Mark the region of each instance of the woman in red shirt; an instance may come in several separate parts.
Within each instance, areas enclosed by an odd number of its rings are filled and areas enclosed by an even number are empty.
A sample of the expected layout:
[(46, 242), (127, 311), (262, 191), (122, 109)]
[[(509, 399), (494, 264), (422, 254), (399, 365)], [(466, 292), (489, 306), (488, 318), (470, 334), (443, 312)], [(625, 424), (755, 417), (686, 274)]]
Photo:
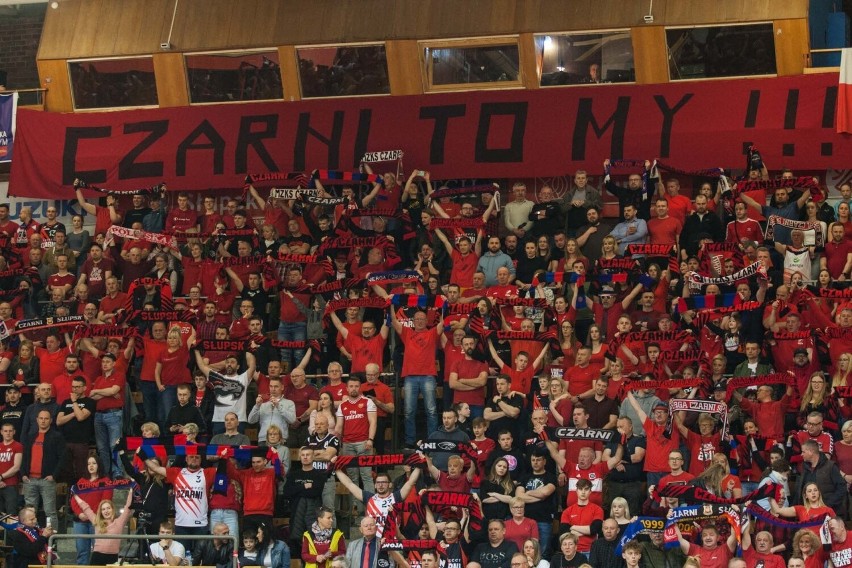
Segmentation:
[(176, 387), (182, 384), (192, 384), (192, 378), (188, 367), (189, 361), (189, 348), (195, 344), (195, 329), (192, 330), (186, 346), (183, 345), (179, 326), (174, 326), (169, 329), (167, 336), (167, 348), (160, 353), (155, 368), (155, 381), (160, 394), (160, 403), (161, 421), (166, 422), (168, 413), (177, 402)]
[(539, 531), (537, 523), (532, 519), (525, 517), (525, 504), (521, 499), (516, 497), (510, 501), (510, 508), (511, 518), (505, 521), (505, 540), (516, 544), (521, 551), (525, 540), (532, 538), (539, 540)]
[(805, 568), (824, 568), (827, 557), (820, 540), (812, 530), (806, 529), (801, 529), (795, 533), (793, 539), (792, 550), (793, 556), (802, 558), (804, 561)]
[[(833, 518), (837, 513), (830, 507), (826, 506), (822, 498), (820, 490), (815, 482), (810, 482), (805, 485), (803, 492), (803, 505), (799, 505), (784, 507), (779, 506), (774, 499), (770, 498), (770, 507), (773, 514), (789, 517), (796, 517), (799, 522), (802, 522), (821, 518), (826, 514)], [(820, 526), (806, 529), (819, 534)]]

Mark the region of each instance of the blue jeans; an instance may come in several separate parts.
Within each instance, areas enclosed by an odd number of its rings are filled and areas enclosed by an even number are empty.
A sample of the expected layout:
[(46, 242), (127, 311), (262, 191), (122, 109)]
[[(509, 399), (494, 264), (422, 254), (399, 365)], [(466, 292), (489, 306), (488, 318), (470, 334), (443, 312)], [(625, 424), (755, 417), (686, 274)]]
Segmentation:
[(121, 468), (112, 456), (112, 452), (113, 448), (122, 437), (123, 411), (119, 410), (110, 412), (95, 412), (95, 433), (98, 457), (104, 469), (104, 473), (112, 478), (117, 478), (122, 476)]
[(160, 415), (159, 407), (160, 393), (154, 381), (139, 380), (139, 384), (143, 399), (143, 409), (146, 421), (159, 423), (162, 431), (164, 423), (160, 424)]
[[(209, 525), (202, 526), (192, 527), (175, 526), (174, 533), (176, 536), (183, 535), (209, 535)], [(182, 544), (187, 552), (193, 551), (194, 546), (200, 543), (200, 541), (194, 540), (182, 540), (178, 537), (176, 540)]]
[(422, 393), (427, 414), (426, 419), (427, 427), (426, 438), (438, 428), (436, 393), (436, 377), (428, 375), (410, 375), (404, 378), (404, 411), (405, 433), (405, 443), (411, 445), (416, 444), (416, 425), (415, 418), (417, 407), (418, 396)]
[(239, 534), (239, 519), (237, 511), (228, 509), (212, 509), (210, 515), (210, 525), (211, 531), (215, 524), (220, 522), (226, 524), (229, 528), (230, 534)]
[(470, 419), (481, 418), (484, 416), (484, 411), (485, 405), (469, 405), (470, 410), (471, 414), (470, 415)]
[[(293, 341), (302, 341), (306, 340), (306, 322), (295, 322), (291, 323), (282, 321), (279, 325), (277, 336), (278, 340)], [(289, 369), (291, 370), (300, 363), (305, 353), (305, 349), (295, 349), (295, 351), (288, 349), (281, 349), (281, 363), (288, 362), (290, 363)]]
[(747, 481), (742, 481), (741, 483), (743, 496), (758, 489), (759, 482)]
[[(88, 565), (90, 561), (91, 551), (93, 540), (82, 539), (78, 539), (75, 541), (76, 545), (76, 561), (78, 565)], [(82, 522), (76, 519), (73, 524), (73, 534), (95, 534), (94, 525), (88, 522)]]
[(162, 431), (167, 422), (170, 411), (173, 407), (177, 405), (177, 397), (176, 392), (177, 386), (165, 386), (164, 391), (157, 391), (157, 395), (159, 398), (159, 413), (158, 420)]
[(542, 554), (546, 556), (550, 555), (549, 547), (552, 534), (552, 528), (553, 524), (550, 520), (549, 522), (537, 522), (539, 533), (539, 542)]
[(668, 472), (647, 472), (646, 475), (648, 487), (650, 488), (650, 486), (658, 487), (660, 481), (664, 476), (668, 474)]

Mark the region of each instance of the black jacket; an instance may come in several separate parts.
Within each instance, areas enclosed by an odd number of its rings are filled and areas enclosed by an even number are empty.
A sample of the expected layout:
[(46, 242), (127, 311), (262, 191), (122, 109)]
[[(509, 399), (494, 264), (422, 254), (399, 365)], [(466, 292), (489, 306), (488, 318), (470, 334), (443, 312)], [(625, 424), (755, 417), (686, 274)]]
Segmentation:
[(824, 454), (820, 453), (818, 462), (815, 467), (806, 462), (803, 465), (803, 470), (798, 485), (797, 495), (803, 496), (803, 489), (807, 483), (815, 482), (818, 486), (824, 502), (838, 514), (842, 514), (846, 511), (847, 485), (837, 465), (826, 458)]
[(218, 549), (215, 548), (212, 540), (205, 540), (197, 543), (192, 554), (193, 565), (198, 566), (215, 566), (218, 568), (226, 568), (232, 564), (233, 543), (229, 540)]
[(16, 530), (6, 530), (8, 544), (13, 547), (13, 553), (11, 556), (11, 568), (26, 568), (31, 565), (37, 565), (45, 563), (37, 557), (39, 554), (45, 552), (47, 543), (47, 539), (41, 535), (34, 541), (30, 540), (28, 536), (20, 531)]
[[(66, 443), (64, 438), (55, 428), (51, 428), (45, 434), (42, 455), (42, 460), (41, 477), (53, 476), (56, 480), (62, 466), (66, 449)], [(29, 475), (31, 463), (32, 450), (33, 444), (38, 434), (37, 430), (21, 440), (24, 447), (23, 460), (20, 471), (22, 477)]]

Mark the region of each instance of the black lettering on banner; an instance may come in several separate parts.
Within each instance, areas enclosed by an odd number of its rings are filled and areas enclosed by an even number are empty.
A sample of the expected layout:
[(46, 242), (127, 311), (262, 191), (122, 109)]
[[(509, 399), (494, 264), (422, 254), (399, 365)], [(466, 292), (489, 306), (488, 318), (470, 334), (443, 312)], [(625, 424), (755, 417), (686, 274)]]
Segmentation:
[(663, 121), (661, 129), (660, 150), (659, 154), (661, 158), (670, 158), (671, 136), (675, 114), (694, 96), (693, 93), (686, 93), (673, 107), (669, 107), (666, 98), (662, 95), (655, 95), (654, 99), (663, 116)]
[(447, 135), (449, 119), (463, 117), (466, 113), (466, 105), (462, 104), (456, 105), (430, 106), (420, 108), (419, 119), (434, 119), (435, 121), (430, 147), (430, 155), (429, 164), (444, 164), (445, 143)]
[(744, 128), (754, 128), (756, 124), (757, 115), (761, 93), (761, 90), (752, 90), (750, 93), (744, 124)]
[[(209, 121), (203, 120), (178, 146), (176, 158), (176, 175), (181, 176), (186, 176), (187, 152), (191, 150), (213, 150), (213, 175), (220, 175), (224, 173), (224, 161), (225, 141)], [(195, 140), (203, 136), (207, 138), (208, 143), (195, 143)]]
[[(300, 113), (294, 147), (294, 171), (301, 171), (306, 169), (306, 159), (308, 138), (309, 134), (328, 147), (328, 169), (335, 169), (339, 168), (340, 147), (345, 111), (335, 111), (333, 117), (332, 131), (330, 136), (326, 136), (310, 126), (311, 116), (310, 112)], [(321, 163), (323, 160), (313, 160)]]
[[(269, 114), (267, 115), (251, 115), (241, 117), (239, 132), (235, 149), (235, 173), (245, 173), (249, 170), (247, 165), (248, 157), (248, 147), (252, 148), (263, 164), (264, 169), (273, 172), (279, 171), (278, 167), (264, 144), (263, 139), (273, 139), (277, 136), (278, 120), (278, 114)], [(253, 124), (264, 125), (264, 129), (259, 131), (252, 131)]]
[(784, 125), (784, 129), (789, 130), (794, 130), (796, 127), (797, 111), (799, 96), (799, 89), (789, 89), (788, 93), (785, 111)]
[(124, 124), (123, 134), (150, 133), (145, 137), (120, 160), (118, 170), (118, 179), (127, 179), (151, 177), (163, 177), (164, 165), (162, 161), (146, 162), (139, 162), (135, 161), (141, 154), (167, 133), (169, 124), (169, 120), (160, 120), (131, 123)]
[(360, 165), (361, 160), (367, 152), (371, 124), (372, 110), (367, 108), (360, 111), (358, 124), (354, 146), (353, 163), (353, 167), (356, 168)]
[(593, 98), (580, 98), (572, 141), (572, 161), (582, 161), (586, 159), (586, 140), (590, 125), (599, 140), (606, 131), (612, 127), (610, 156), (616, 159), (623, 158), (624, 139), (631, 98), (627, 96), (620, 96), (614, 112), (603, 125), (599, 126), (598, 122), (592, 111)]
[(830, 86), (826, 88), (823, 110), (822, 128), (834, 128), (836, 106), (838, 87), (836, 86)]
[[(528, 102), (518, 103), (485, 103), (481, 105), (479, 122), (475, 144), (475, 163), (486, 163), (493, 162), (502, 163), (523, 161), (523, 150), (525, 129), (528, 107)], [(492, 117), (496, 115), (510, 116), (514, 117), (511, 137), (508, 148), (488, 148), (488, 138)]]
[(103, 183), (107, 181), (107, 173), (105, 169), (98, 170), (76, 171), (76, 159), (80, 141), (86, 139), (109, 138), (112, 133), (110, 125), (102, 127), (67, 127), (65, 133), (65, 142), (63, 152), (63, 168), (62, 181), (63, 185), (71, 186), (76, 178), (83, 179), (90, 183)]

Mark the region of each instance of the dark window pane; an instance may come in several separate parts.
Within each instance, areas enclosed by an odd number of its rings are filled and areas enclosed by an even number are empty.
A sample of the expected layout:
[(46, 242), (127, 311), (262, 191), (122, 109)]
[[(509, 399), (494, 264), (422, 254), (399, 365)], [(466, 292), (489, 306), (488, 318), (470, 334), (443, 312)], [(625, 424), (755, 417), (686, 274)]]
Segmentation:
[(258, 53), (198, 54), (185, 56), (189, 84), (190, 102), (197, 103), (267, 100), (284, 98), (277, 50)]
[(302, 94), (303, 98), (386, 94), (390, 94), (385, 48), (383, 44), (373, 46), (360, 46), (301, 48), (297, 49)]
[(536, 52), (541, 86), (628, 82), (635, 82), (633, 47), (629, 31), (615, 31), (595, 34), (572, 34), (544, 35), (536, 37)]
[(761, 24), (709, 27), (666, 29), (666, 37), (669, 54), (670, 76), (671, 80), (776, 74), (776, 66), (773, 27), (771, 23)]
[(142, 58), (68, 62), (75, 109), (112, 108), (134, 106), (154, 106), (158, 104), (156, 85), (152, 57)]
[(514, 82), (519, 80), (519, 58), (517, 44), (474, 47), (452, 47), (426, 48), (427, 65), (431, 64), (432, 86), (502, 82)]

